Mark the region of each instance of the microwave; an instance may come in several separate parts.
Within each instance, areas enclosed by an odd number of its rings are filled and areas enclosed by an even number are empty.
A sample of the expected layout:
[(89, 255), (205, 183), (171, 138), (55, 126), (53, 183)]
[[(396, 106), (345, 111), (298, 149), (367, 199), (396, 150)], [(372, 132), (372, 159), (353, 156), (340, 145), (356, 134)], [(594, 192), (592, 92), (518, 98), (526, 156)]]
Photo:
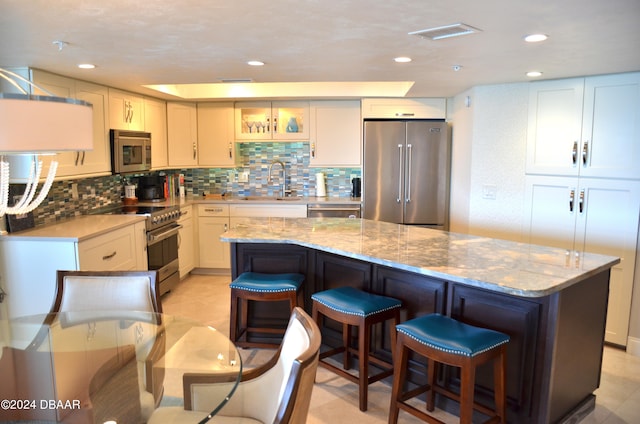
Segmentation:
[(111, 151), (112, 173), (115, 174), (150, 171), (151, 167), (151, 134), (146, 132), (110, 129)]

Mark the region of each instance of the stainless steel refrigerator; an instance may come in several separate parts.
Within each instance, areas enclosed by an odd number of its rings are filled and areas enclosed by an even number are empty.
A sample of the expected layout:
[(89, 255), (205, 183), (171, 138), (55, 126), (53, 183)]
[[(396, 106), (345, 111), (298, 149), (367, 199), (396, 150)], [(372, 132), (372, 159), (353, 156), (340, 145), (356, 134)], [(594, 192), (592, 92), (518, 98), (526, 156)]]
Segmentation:
[(403, 224), (413, 224), (448, 230), (451, 147), (450, 128), (447, 123), (440, 121), (404, 120), (365, 120), (364, 126), (363, 206), (363, 218)]

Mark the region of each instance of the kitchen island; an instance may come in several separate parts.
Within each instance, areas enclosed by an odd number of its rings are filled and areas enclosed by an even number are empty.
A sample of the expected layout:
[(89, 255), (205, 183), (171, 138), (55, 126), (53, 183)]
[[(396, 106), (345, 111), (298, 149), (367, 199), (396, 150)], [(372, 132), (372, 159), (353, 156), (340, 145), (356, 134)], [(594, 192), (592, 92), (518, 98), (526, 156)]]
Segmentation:
[[(595, 403), (593, 392), (599, 385), (609, 284), (610, 269), (619, 262), (619, 258), (466, 235), (360, 219), (318, 218), (257, 218), (233, 228), (221, 237), (231, 243), (232, 278), (243, 272), (300, 272), (306, 276), (304, 288), (306, 308), (310, 309), (311, 293), (346, 285), (397, 298), (403, 301), (402, 320), (434, 312), (445, 314), (461, 321), (507, 333), (512, 337), (508, 347), (507, 370), (508, 420), (519, 423), (553, 423), (582, 417), (592, 409)], [(287, 318), (286, 307), (251, 305), (250, 314), (252, 321), (262, 324), (274, 324)], [(476, 397), (482, 402), (491, 404), (492, 382), (491, 367), (478, 369)], [(373, 336), (373, 343), (379, 356), (389, 359), (390, 347), (386, 331), (379, 329)], [(340, 343), (339, 328), (328, 323), (323, 329), (323, 342), (330, 345)], [(451, 369), (443, 374), (444, 383), (455, 389), (459, 383), (457, 372)], [(412, 367), (411, 380), (421, 381), (424, 370), (417, 360)], [(442, 399), (439, 404), (441, 408), (452, 409), (456, 406)]]

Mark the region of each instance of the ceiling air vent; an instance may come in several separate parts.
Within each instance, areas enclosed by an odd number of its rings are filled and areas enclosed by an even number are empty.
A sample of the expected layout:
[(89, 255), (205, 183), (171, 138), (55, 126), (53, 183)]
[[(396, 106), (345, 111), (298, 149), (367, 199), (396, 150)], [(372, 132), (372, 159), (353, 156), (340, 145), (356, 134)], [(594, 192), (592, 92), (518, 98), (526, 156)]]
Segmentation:
[(480, 32), (481, 30), (462, 23), (458, 23), (449, 25), (433, 28), (410, 32), (409, 35), (414, 35), (433, 40), (437, 40)]
[(250, 78), (218, 78), (219, 83), (250, 83), (254, 81)]

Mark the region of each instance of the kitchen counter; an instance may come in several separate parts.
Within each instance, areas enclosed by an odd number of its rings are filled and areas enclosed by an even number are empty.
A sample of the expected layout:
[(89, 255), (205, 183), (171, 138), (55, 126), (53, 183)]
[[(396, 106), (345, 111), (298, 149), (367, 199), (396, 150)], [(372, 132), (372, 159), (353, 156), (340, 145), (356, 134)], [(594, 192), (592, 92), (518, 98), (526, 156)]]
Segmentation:
[(50, 240), (78, 242), (111, 232), (120, 228), (128, 226), (145, 220), (145, 216), (133, 215), (84, 215), (76, 217), (57, 223), (38, 227), (31, 229), (9, 234), (1, 237), (0, 240), (4, 239), (9, 240), (27, 240), (31, 241), (40, 240)]
[(299, 205), (318, 204), (334, 204), (357, 205), (361, 204), (361, 198), (333, 197), (299, 197), (285, 198), (288, 200), (276, 200), (274, 196), (249, 196), (250, 200), (245, 200), (248, 198), (241, 196), (231, 196), (220, 199), (208, 199), (203, 196), (188, 196), (184, 198), (175, 198), (169, 199), (159, 202), (140, 201), (139, 205), (152, 206), (160, 206), (179, 205), (184, 206), (196, 204), (231, 204), (235, 203), (240, 204), (274, 204), (278, 205), (285, 204)]
[[(620, 258), (467, 235), (361, 219), (319, 218), (255, 218), (233, 227), (220, 238), (230, 242), (232, 279), (247, 271), (270, 273), (296, 272), (306, 276), (302, 287), (307, 311), (311, 309), (313, 293), (346, 285), (402, 301), (402, 321), (431, 313), (439, 313), (469, 324), (500, 331), (510, 336), (507, 352), (507, 422), (542, 424), (579, 421), (595, 407), (595, 394), (600, 378), (611, 267), (619, 262)], [(289, 310), (275, 302), (256, 302), (249, 310), (248, 327), (264, 327), (279, 322), (285, 325)], [(481, 403), (492, 404), (493, 380), (491, 370), (480, 367), (476, 380), (476, 398)], [(371, 345), (376, 347), (376, 355), (383, 359), (391, 360), (391, 343), (387, 331), (375, 330), (372, 334)], [(323, 343), (331, 348), (342, 344), (340, 327), (326, 321), (323, 325)], [(445, 386), (456, 388), (459, 384), (458, 372), (443, 372)], [(457, 405), (441, 398), (437, 400), (438, 407), (454, 412)], [(424, 377), (412, 370), (407, 379), (417, 384), (424, 382)], [(266, 340), (269, 336), (254, 335), (255, 340)]]
[(581, 252), (571, 252), (560, 249), (446, 232), (417, 227), (361, 219), (314, 219), (271, 218), (252, 220), (250, 224), (234, 227), (220, 238), (225, 241), (245, 243), (289, 243), (425, 275), (504, 293), (527, 297), (537, 297), (546, 296), (563, 289), (576, 282), (610, 268), (619, 262), (619, 258)]

